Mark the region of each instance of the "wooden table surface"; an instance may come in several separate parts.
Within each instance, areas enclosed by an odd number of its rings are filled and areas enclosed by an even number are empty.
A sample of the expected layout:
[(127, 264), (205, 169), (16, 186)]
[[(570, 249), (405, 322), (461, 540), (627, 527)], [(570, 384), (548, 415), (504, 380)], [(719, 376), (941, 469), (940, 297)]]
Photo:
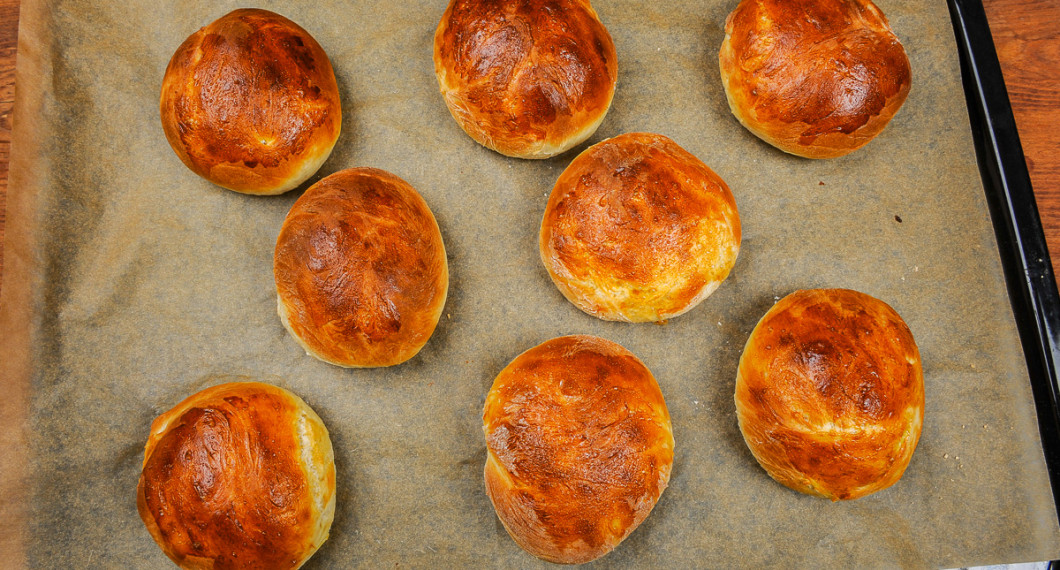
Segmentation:
[[(1060, 263), (1060, 0), (983, 0), (988, 15), (1027, 161), (1055, 271)], [(11, 113), (14, 99), (19, 0), (0, 0), (0, 287), (2, 287), (3, 243), (9, 156), (11, 145)]]

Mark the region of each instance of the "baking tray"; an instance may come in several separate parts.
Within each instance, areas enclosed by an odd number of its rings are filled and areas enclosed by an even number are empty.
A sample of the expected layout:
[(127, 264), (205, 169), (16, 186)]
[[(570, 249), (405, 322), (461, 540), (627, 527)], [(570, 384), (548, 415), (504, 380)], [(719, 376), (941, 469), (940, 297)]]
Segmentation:
[[(724, 16), (736, 3), (680, 1), (659, 5), (599, 0), (596, 6), (620, 47), (620, 79), (614, 107), (593, 141), (633, 130), (661, 131), (699, 156), (730, 182), (745, 220), (745, 244), (732, 275), (704, 305), (664, 326), (603, 323), (579, 313), (553, 288), (531, 248), (547, 190), (574, 153), (543, 162), (512, 161), (480, 148), (455, 127), (438, 95), (429, 61), (430, 34), (445, 2), (352, 2), (335, 12), (309, 2), (262, 2), (309, 28), (333, 58), (350, 112), (337, 151), (321, 175), (352, 165), (387, 168), (411, 182), (434, 208), (451, 254), (450, 302), (437, 332), (420, 356), (393, 370), (345, 372), (305, 358), (276, 322), (270, 282), (271, 244), (283, 215), (299, 192), (271, 199), (241, 197), (202, 183), (175, 160), (156, 127), (157, 81), (172, 50), (191, 31), (236, 5), (196, 0), (116, 5), (90, 0), (25, 0), (24, 23), (40, 35), (20, 35), (19, 86), (9, 217), (33, 211), (51, 240), (34, 249), (26, 224), (10, 221), (3, 296), (27, 301), (0, 306), (0, 328), (1, 372), (11, 384), (0, 406), (0, 424), (22, 405), (34, 427), (0, 465), (0, 474), (26, 459), (25, 505), (10, 500), (10, 479), (0, 479), (0, 556), (24, 554), (30, 564), (45, 566), (162, 566), (166, 561), (138, 521), (132, 496), (149, 420), (199, 387), (243, 374), (279, 384), (301, 394), (329, 423), (338, 456), (340, 505), (332, 536), (310, 565), (540, 567), (505, 535), (482, 492), (481, 401), (494, 375), (519, 352), (557, 334), (594, 333), (631, 348), (658, 376), (674, 420), (677, 453), (671, 486), (647, 521), (601, 567), (755, 565), (855, 567), (875, 563), (924, 566), (1031, 560), (1059, 552), (1050, 436), (1035, 434), (1035, 406), (1048, 419), (1024, 378), (1056, 388), (1050, 360), (1034, 360), (1035, 330), (1050, 324), (1016, 302), (1024, 270), (1012, 258), (1036, 260), (1047, 276), (1049, 260), (994, 234), (1019, 199), (1006, 184), (1000, 198), (984, 176), (982, 193), (970, 138), (954, 155), (915, 145), (922, 137), (974, 135), (983, 167), (991, 156), (977, 139), (994, 132), (966, 119), (953, 38), (965, 15), (948, 24), (946, 3), (880, 0), (914, 59), (914, 90), (902, 111), (879, 138), (847, 160), (806, 162), (779, 154), (742, 130), (729, 115), (717, 81), (716, 49)], [(895, 305), (920, 341), (929, 385), (925, 435), (902, 482), (881, 494), (835, 505), (793, 493), (769, 480), (742, 445), (732, 412), (731, 388), (742, 341), (776, 296), (807, 286), (845, 286), (865, 290)], [(234, 274), (222, 283), (203, 279), (204, 290), (167, 293), (196, 303), (182, 305), (146, 295), (156, 283), (187, 288), (187, 281), (155, 281), (153, 269), (197, 279), (210, 267)], [(166, 316), (155, 328), (123, 328), (112, 319), (155, 312)], [(846, 232), (829, 217), (845, 208), (857, 215), (858, 234)], [(960, 179), (951, 213), (935, 176)], [(35, 266), (45, 270), (37, 291), (18, 281)], [(811, 228), (795, 250), (784, 226)], [(932, 164), (885, 158), (902, 152), (934, 157)], [(949, 297), (950, 279), (970, 279), (976, 286)], [(194, 253), (195, 264), (171, 254), (173, 242)], [(29, 137), (40, 124), (70, 136)], [(967, 263), (946, 265), (946, 243)], [(435, 164), (415, 162), (427, 150), (437, 154)], [(2, 441), (19, 443), (18, 429), (3, 432)], [(992, 304), (966, 313), (981, 294)], [(103, 147), (114, 164), (92, 162)], [(955, 337), (969, 343), (969, 351), (951, 350)], [(807, 217), (772, 224), (793, 210)], [(830, 251), (836, 240), (850, 240), (841, 254)], [(818, 263), (799, 264), (808, 250)], [(951, 16), (968, 6), (951, 1)], [(170, 338), (176, 321), (185, 335)], [(158, 232), (169, 227), (183, 242)], [(447, 184), (463, 192), (446, 198)]]
[(1030, 179), (998, 58), (981, 0), (948, 0), (960, 57), (962, 77), (982, 180), (989, 204), (1013, 309), (1015, 314), (1036, 404), (1039, 429), (1055, 502), (1060, 514), (1060, 388), (1056, 368), (1060, 347), (1060, 299)]

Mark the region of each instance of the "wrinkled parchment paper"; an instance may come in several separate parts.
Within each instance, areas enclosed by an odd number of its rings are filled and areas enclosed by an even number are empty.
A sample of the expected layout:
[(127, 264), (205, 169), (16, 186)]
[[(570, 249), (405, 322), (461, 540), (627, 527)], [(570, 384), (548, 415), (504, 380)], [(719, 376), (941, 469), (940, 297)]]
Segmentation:
[[(159, 124), (157, 102), (162, 74), (173, 51), (192, 31), (243, 4), (200, 1), (25, 0), (23, 10), (0, 339), (4, 429), (2, 558), (39, 567), (168, 567), (136, 513), (135, 490), (150, 420), (194, 391), (232, 378), (249, 377), (279, 384), (301, 395), (327, 422), (337, 453), (338, 507), (330, 538), (308, 567), (536, 567), (545, 565), (521, 551), (500, 526), (483, 489), (482, 403), (495, 375), (517, 354), (553, 336), (587, 332), (619, 342), (639, 356), (657, 376), (673, 418), (676, 452), (672, 481), (652, 515), (600, 568), (951, 566), (1050, 559), (1060, 555), (1060, 535), (1039, 442), (1032, 399), (973, 152), (953, 37), (944, 1), (879, 0), (912, 58), (913, 90), (903, 110), (875, 141), (847, 158), (811, 162), (775, 151), (742, 129), (727, 109), (716, 62), (726, 16), (737, 1), (596, 1), (595, 6), (614, 38), (619, 56), (619, 84), (612, 109), (591, 142), (632, 130), (664, 133), (706, 162), (730, 183), (745, 229), (740, 257), (730, 278), (702, 306), (663, 325), (606, 323), (583, 314), (560, 296), (538, 260), (536, 237), (547, 194), (574, 152), (543, 162), (512, 160), (478, 146), (456, 126), (438, 92), (431, 60), (433, 35), (444, 1), (261, 2), (309, 29), (333, 59), (343, 99), (345, 125), (335, 152), (317, 177), (354, 165), (393, 171), (419, 189), (438, 219), (450, 257), (451, 289), (442, 322), (421, 355), (402, 365), (382, 370), (342, 370), (305, 356), (276, 317), (271, 253), (285, 213), (304, 188), (280, 197), (247, 197), (212, 186), (187, 170), (168, 147)], [(848, 287), (888, 301), (906, 319), (922, 351), (928, 400), (922, 440), (903, 479), (891, 489), (854, 502), (835, 504), (795, 493), (775, 483), (758, 466), (741, 441), (732, 398), (738, 357), (752, 327), (777, 298), (807, 287)]]

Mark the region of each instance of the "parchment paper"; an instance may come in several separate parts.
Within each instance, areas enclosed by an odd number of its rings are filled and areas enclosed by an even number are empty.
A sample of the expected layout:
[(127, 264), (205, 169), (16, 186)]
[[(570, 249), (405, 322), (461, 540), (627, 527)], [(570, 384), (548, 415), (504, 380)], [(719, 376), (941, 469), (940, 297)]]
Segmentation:
[[(210, 185), (187, 170), (167, 146), (156, 110), (161, 78), (172, 52), (192, 32), (242, 3), (195, 1), (24, 0), (20, 43), (17, 110), (0, 336), (4, 391), (3, 558), (37, 567), (168, 567), (135, 511), (135, 489), (150, 421), (193, 391), (231, 378), (253, 377), (292, 389), (313, 406), (329, 427), (337, 455), (338, 507), (330, 538), (308, 567), (536, 567), (546, 565), (521, 551), (500, 526), (483, 489), (482, 401), (497, 372), (520, 352), (554, 336), (586, 332), (617, 341), (641, 357), (661, 383), (673, 420), (677, 451), (670, 487), (647, 520), (599, 568), (951, 566), (1050, 559), (1060, 556), (1060, 537), (1039, 441), (1032, 399), (973, 152), (949, 17), (943, 0), (878, 0), (911, 56), (914, 88), (904, 108), (875, 142), (846, 158), (812, 162), (775, 151), (741, 128), (727, 109), (716, 62), (726, 16), (737, 0), (652, 2), (599, 0), (594, 4), (619, 50), (619, 83), (613, 107), (591, 142), (633, 130), (667, 134), (718, 172), (734, 191), (743, 222), (743, 246), (732, 276), (702, 306), (663, 325), (606, 323), (583, 314), (560, 296), (538, 260), (536, 236), (548, 192), (575, 152), (542, 162), (509, 159), (478, 146), (456, 126), (438, 92), (431, 59), (433, 35), (444, 1), (260, 2), (309, 29), (332, 58), (343, 97), (345, 123), (336, 151), (316, 178), (353, 165), (384, 168), (406, 179), (424, 196), (439, 221), (450, 258), (451, 290), (442, 321), (421, 355), (390, 370), (343, 370), (309, 358), (285, 332), (276, 314), (271, 252), (284, 215), (303, 189), (278, 197), (247, 197)], [(778, 297), (807, 287), (848, 287), (890, 302), (909, 324), (922, 351), (928, 402), (922, 440), (903, 479), (890, 489), (854, 502), (835, 504), (795, 493), (769, 479), (744, 447), (734, 414), (734, 381), (739, 353), (754, 324)]]

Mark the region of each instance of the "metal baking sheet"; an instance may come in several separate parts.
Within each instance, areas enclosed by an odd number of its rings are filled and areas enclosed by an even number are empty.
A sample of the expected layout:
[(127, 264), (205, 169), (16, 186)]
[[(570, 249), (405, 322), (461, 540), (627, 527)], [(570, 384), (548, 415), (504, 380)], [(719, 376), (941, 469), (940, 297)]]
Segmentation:
[[(135, 513), (135, 488), (150, 420), (198, 388), (245, 376), (279, 384), (301, 395), (326, 421), (335, 444), (339, 481), (338, 508), (330, 539), (308, 566), (536, 567), (545, 565), (521, 551), (500, 527), (483, 489), (482, 402), (495, 374), (520, 352), (554, 336), (588, 332), (618, 342), (638, 355), (657, 376), (672, 415), (676, 448), (672, 481), (652, 515), (615, 552), (596, 563), (600, 567), (797, 566), (954, 566), (1049, 559), (1060, 556), (1060, 534), (1035, 420), (1035, 409), (975, 157), (954, 39), (945, 2), (879, 1), (913, 62), (913, 90), (891, 125), (867, 147), (840, 160), (808, 161), (777, 152), (742, 129), (728, 110), (716, 65), (724, 21), (736, 2), (596, 2), (594, 6), (616, 40), (620, 80), (612, 108), (592, 142), (625, 132), (650, 131), (669, 136), (718, 172), (733, 189), (743, 222), (743, 247), (731, 277), (698, 308), (663, 325), (605, 323), (581, 313), (558, 293), (538, 260), (536, 233), (551, 185), (575, 153), (540, 162), (505, 158), (472, 142), (448, 115), (433, 76), (431, 40), (445, 2), (262, 2), (311, 31), (333, 60), (344, 104), (343, 135), (319, 177), (349, 166), (373, 166), (391, 171), (417, 187), (437, 216), (450, 257), (450, 294), (442, 321), (423, 353), (401, 366), (379, 370), (342, 370), (309, 358), (285, 332), (276, 314), (271, 254), (283, 216), (302, 190), (278, 197), (248, 197), (217, 188), (188, 172), (170, 150), (159, 125), (156, 99), (167, 60), (186, 35), (239, 5), (230, 2), (25, 0), (22, 11), (4, 279), (0, 300), (0, 370), (7, 393), (0, 406), (5, 461), (0, 462), (0, 557), (37, 567), (165, 567), (168, 563)], [(792, 492), (769, 479), (746, 450), (737, 428), (732, 397), (739, 352), (756, 321), (778, 297), (807, 287), (848, 287), (882, 298), (906, 318), (923, 355), (927, 400), (923, 437), (903, 480), (890, 489), (857, 501), (835, 504)]]

